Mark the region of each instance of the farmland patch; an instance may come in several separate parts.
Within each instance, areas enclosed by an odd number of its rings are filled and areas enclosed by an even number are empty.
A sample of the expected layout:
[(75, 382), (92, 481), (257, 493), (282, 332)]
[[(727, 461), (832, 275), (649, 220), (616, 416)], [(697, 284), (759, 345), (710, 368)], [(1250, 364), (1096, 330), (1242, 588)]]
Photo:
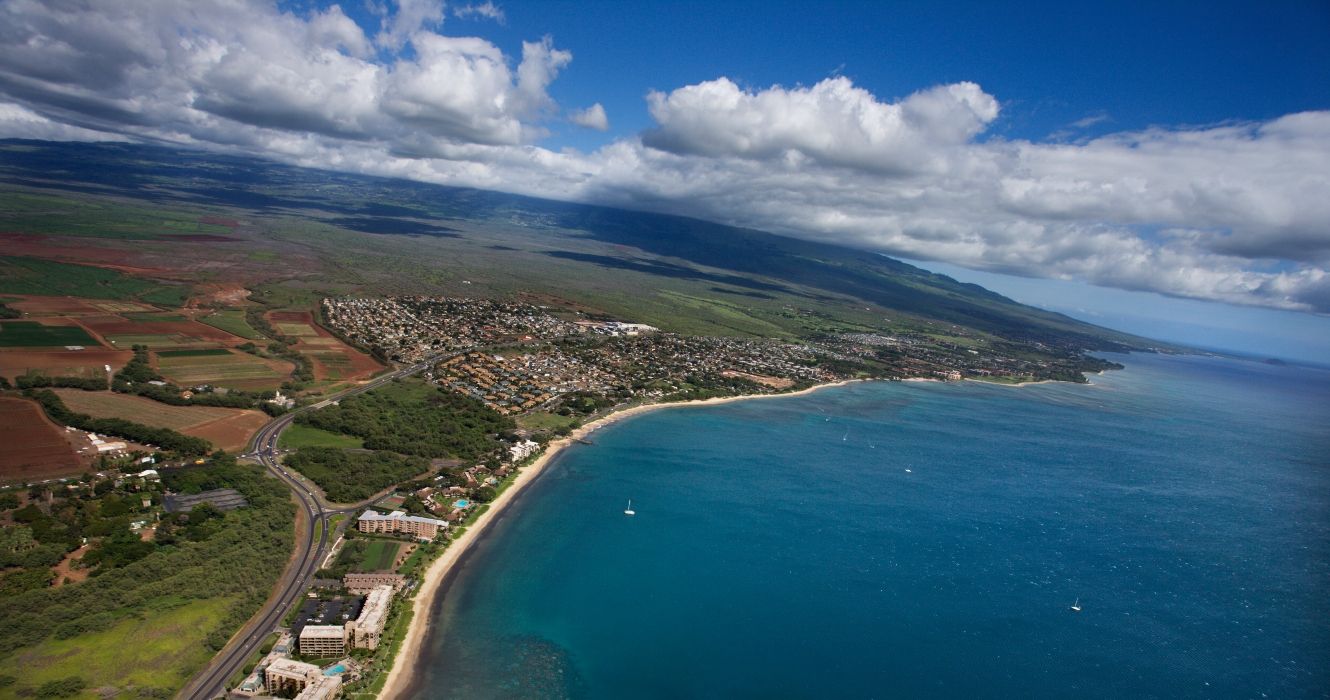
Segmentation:
[(213, 348), (204, 350), (186, 350), (157, 352), (157, 366), (162, 375), (181, 386), (193, 386), (208, 384), (229, 388), (252, 390), (269, 390), (277, 388), (290, 377), (293, 367), (290, 363), (279, 360), (262, 359), (251, 355)]
[(0, 347), (47, 347), (70, 346), (87, 346), (100, 347), (99, 343), (82, 328), (75, 326), (66, 326), (46, 325), (33, 321), (8, 321), (0, 323)]
[(66, 431), (47, 419), (38, 404), (27, 400), (0, 396), (0, 479), (8, 481), (33, 481), (79, 473), (87, 466), (77, 453), (66, 436)]
[(43, 350), (7, 350), (0, 353), (0, 375), (11, 379), (30, 372), (39, 373), (49, 376), (98, 377), (106, 374), (105, 366), (109, 365), (114, 373), (124, 366), (133, 355), (130, 351), (105, 350), (97, 346), (80, 351), (47, 349)]
[(57, 388), (56, 392), (70, 409), (96, 418), (131, 417), (135, 422), (154, 427), (168, 428), (192, 436), (207, 439), (219, 448), (233, 451), (244, 447), (250, 435), (270, 419), (260, 411), (202, 406), (172, 406), (136, 396), (109, 392), (89, 392)]

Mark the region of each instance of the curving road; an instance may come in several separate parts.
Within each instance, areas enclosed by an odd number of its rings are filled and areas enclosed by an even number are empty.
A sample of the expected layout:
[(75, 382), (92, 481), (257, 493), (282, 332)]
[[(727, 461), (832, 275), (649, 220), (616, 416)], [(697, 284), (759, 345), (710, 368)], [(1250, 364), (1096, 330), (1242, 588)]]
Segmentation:
[(318, 409), (343, 398), (368, 391), (392, 380), (419, 372), (432, 364), (439, 355), (384, 375), (366, 384), (340, 392), (318, 403), (289, 412), (269, 422), (253, 438), (250, 452), (240, 456), (257, 460), (275, 477), (292, 489), (309, 525), (306, 533), (298, 540), (295, 554), (278, 582), (276, 592), (211, 661), (182, 688), (177, 697), (192, 700), (202, 700), (221, 697), (226, 693), (225, 683), (252, 655), (302, 596), (309, 582), (328, 553), (330, 518), (336, 514), (355, 512), (370, 502), (334, 508), (300, 476), (279, 465), (276, 445), (280, 434), (301, 413)]

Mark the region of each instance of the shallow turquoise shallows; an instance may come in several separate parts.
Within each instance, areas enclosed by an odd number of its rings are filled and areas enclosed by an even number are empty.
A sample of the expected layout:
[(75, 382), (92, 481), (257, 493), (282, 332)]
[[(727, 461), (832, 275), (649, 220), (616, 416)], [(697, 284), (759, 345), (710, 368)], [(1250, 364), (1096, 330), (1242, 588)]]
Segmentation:
[[(618, 423), (562, 454), (478, 543), (434, 612), (436, 632), (414, 663), (420, 674), (415, 697), (759, 698), (1020, 697), (1324, 698), (1330, 677), (1330, 371), (1209, 358), (1132, 355), (1124, 371), (1093, 377), (1094, 386), (1055, 384), (1016, 388), (967, 383), (872, 383), (827, 390), (807, 396), (658, 411)], [(636, 516), (622, 512), (631, 497)]]

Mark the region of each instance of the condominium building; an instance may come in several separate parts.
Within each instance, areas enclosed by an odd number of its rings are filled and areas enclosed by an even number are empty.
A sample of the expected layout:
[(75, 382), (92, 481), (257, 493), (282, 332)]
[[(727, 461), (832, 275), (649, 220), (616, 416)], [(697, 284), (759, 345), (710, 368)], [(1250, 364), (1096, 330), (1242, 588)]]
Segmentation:
[(299, 637), (299, 650), (302, 655), (326, 658), (341, 656), (346, 653), (348, 632), (345, 625), (306, 625), (301, 631)]
[(347, 573), (343, 579), (343, 586), (351, 593), (357, 595), (367, 595), (377, 587), (386, 585), (391, 587), (396, 591), (400, 591), (405, 583), (405, 577), (399, 574), (387, 572), (375, 572), (371, 573)]
[(328, 676), (324, 675), (318, 666), (285, 658), (280, 658), (272, 661), (264, 671), (265, 687), (270, 695), (280, 695), (295, 691), (297, 700), (331, 700), (339, 695), (341, 687), (341, 677), (336, 675)]
[(447, 526), (446, 522), (430, 518), (409, 515), (404, 511), (395, 511), (387, 515), (382, 515), (372, 510), (367, 510), (358, 517), (357, 526), (361, 532), (370, 533), (408, 533), (424, 540), (432, 540), (438, 533)]
[(346, 623), (346, 637), (354, 648), (376, 649), (385, 623), (394, 592), (393, 586), (381, 585), (372, 590), (367, 596), (359, 616), (356, 620)]

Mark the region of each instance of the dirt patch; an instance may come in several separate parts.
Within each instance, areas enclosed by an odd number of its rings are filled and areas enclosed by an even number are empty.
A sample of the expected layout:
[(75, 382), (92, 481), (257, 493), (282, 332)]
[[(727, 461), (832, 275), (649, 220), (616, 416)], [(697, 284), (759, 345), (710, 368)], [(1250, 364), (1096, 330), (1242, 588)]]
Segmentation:
[(731, 378), (739, 378), (748, 380), (758, 384), (777, 389), (784, 389), (794, 385), (794, 381), (790, 379), (767, 376), (754, 374), (732, 370), (723, 370), (720, 375)]
[(35, 402), (7, 397), (0, 397), (0, 480), (29, 482), (82, 473), (89, 462), (76, 452), (65, 429), (51, 422)]
[(82, 568), (73, 568), (73, 564), (82, 558), (91, 549), (91, 545), (85, 545), (67, 555), (53, 569), (55, 576), (52, 587), (61, 587), (67, 580), (70, 584), (85, 581), (89, 576), (92, 569)]
[(247, 303), (250, 291), (240, 284), (214, 283), (206, 283), (195, 286), (195, 296), (191, 298), (187, 304), (187, 308), (196, 308), (202, 306), (226, 306), (230, 307), (241, 306)]

